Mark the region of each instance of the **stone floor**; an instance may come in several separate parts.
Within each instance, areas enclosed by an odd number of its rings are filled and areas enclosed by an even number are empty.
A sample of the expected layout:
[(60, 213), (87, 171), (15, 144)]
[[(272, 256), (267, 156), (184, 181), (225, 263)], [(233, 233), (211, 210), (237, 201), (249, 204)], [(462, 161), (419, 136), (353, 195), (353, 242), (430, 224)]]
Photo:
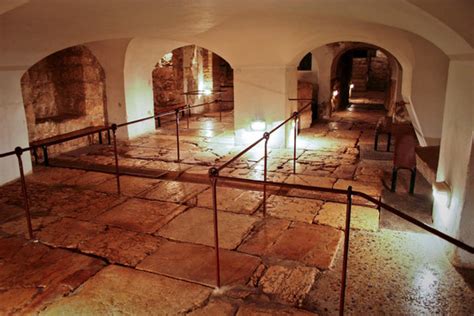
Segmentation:
[[(50, 168), (38, 167), (27, 178), (36, 241), (28, 241), (20, 185), (15, 182), (0, 187), (0, 314), (95, 314), (290, 315), (337, 314), (340, 278), (345, 207), (345, 196), (319, 192), (270, 188), (265, 217), (262, 211), (261, 187), (220, 183), (218, 190), (218, 215), (222, 288), (215, 289), (215, 261), (212, 202), (207, 171), (212, 165), (224, 163), (243, 148), (233, 146), (232, 113), (226, 113), (221, 123), (216, 114), (192, 117), (189, 129), (181, 127), (181, 162), (176, 162), (174, 125), (166, 125), (152, 134), (119, 144), (121, 179), (122, 195), (116, 195), (116, 180), (113, 175), (89, 170), (113, 170), (113, 156), (110, 146), (89, 146), (55, 157)], [(346, 308), (348, 314), (444, 314), (469, 315), (474, 313), (473, 272), (456, 270), (443, 255), (439, 241), (362, 199), (354, 198)], [(330, 122), (317, 124), (299, 134), (296, 174), (292, 174), (292, 149), (271, 149), (269, 163), (269, 178), (273, 181), (346, 189), (349, 184), (430, 224), (430, 186), (419, 175), (413, 197), (407, 194), (408, 176), (401, 173), (396, 194), (386, 189), (390, 179), (391, 153), (372, 151), (375, 122), (384, 112), (376, 111), (337, 112)], [(230, 176), (261, 179), (263, 167), (261, 151), (252, 151), (222, 172)]]

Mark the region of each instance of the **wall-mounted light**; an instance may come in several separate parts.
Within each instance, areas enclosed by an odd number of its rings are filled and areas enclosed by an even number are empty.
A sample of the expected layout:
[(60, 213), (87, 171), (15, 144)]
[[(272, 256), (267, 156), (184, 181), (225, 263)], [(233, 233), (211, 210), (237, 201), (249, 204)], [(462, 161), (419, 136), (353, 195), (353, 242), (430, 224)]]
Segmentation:
[(208, 96), (212, 94), (212, 91), (209, 89), (204, 89), (203, 92), (204, 95)]
[(449, 208), (451, 203), (451, 190), (449, 186), (446, 182), (442, 181), (444, 182), (435, 182), (433, 185), (433, 196), (437, 203), (446, 207)]
[(349, 89), (353, 89), (354, 88), (354, 84), (351, 83), (349, 87), (351, 88)]
[(265, 131), (266, 129), (266, 122), (261, 120), (259, 120), (251, 122), (251, 126), (250, 126), (252, 131)]
[(332, 95), (334, 97), (335, 97), (339, 94), (338, 90), (333, 90)]

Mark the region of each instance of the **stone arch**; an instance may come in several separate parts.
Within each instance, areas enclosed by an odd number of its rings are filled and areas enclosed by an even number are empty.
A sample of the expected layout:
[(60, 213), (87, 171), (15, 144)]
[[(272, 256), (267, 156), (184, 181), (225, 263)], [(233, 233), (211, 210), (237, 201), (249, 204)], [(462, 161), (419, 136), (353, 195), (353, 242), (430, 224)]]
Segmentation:
[[(21, 78), (21, 86), (29, 139), (30, 142), (92, 126), (99, 126), (107, 124), (106, 95), (105, 86), (105, 73), (103, 67), (91, 51), (83, 45), (77, 45), (60, 50), (43, 58), (28, 69)], [(53, 153), (67, 150), (87, 144), (87, 139), (83, 138), (77, 140), (53, 146), (49, 152)]]

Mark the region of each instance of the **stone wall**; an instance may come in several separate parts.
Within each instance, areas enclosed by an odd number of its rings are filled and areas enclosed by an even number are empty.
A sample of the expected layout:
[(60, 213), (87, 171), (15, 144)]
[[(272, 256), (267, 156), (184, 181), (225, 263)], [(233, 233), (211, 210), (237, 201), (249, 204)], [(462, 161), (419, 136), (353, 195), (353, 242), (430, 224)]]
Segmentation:
[[(105, 106), (106, 102), (105, 85), (105, 74), (100, 64), (90, 51), (85, 46), (76, 46), (59, 51), (50, 55), (31, 67), (23, 76), (21, 80), (22, 92), (26, 115), (30, 142), (62, 134), (91, 126), (97, 126), (106, 124)], [(54, 146), (48, 151), (52, 154), (62, 152), (88, 144), (89, 140), (86, 137)]]
[[(309, 82), (298, 81), (297, 92), (297, 99), (313, 99), (313, 84)], [(312, 121), (312, 110), (311, 105), (301, 113), (299, 121), (299, 129), (303, 129), (311, 127)], [(311, 101), (298, 101), (298, 112), (307, 104)]]

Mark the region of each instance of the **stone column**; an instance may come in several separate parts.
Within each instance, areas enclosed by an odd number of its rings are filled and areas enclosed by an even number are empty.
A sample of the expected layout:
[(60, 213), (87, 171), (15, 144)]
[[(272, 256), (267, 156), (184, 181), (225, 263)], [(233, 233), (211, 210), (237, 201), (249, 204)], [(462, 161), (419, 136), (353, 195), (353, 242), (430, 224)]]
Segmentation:
[[(22, 75), (26, 72), (28, 67), (0, 67), (0, 135), (2, 135), (0, 142), (0, 153), (12, 151), (16, 146), (27, 147), (29, 143), (28, 138), (28, 133), (20, 83)], [(4, 158), (0, 158), (0, 185), (13, 180), (19, 177), (19, 170), (16, 155)], [(31, 172), (32, 168), (30, 153), (26, 151), (23, 155), (23, 163), (25, 173)]]
[[(474, 245), (474, 231), (473, 227), (474, 217), (474, 100), (472, 79), (474, 75), (474, 60), (451, 60), (449, 66), (448, 79), (444, 111), (439, 164), (437, 174), (437, 182), (446, 182), (450, 190), (450, 197), (440, 193), (434, 192), (434, 201), (433, 218), (435, 226), (440, 229), (470, 245)], [(457, 266), (474, 268), (474, 256), (448, 245), (450, 260)]]
[[(259, 138), (264, 131), (252, 129), (252, 122), (259, 121), (264, 121), (266, 124), (266, 130), (270, 130), (288, 117), (297, 106), (296, 102), (289, 103), (288, 98), (292, 97), (296, 97), (297, 85), (297, 73), (296, 68), (287, 68), (282, 66), (280, 67), (263, 67), (245, 68), (243, 67), (234, 69), (234, 125), (236, 140), (236, 144), (248, 144)], [(271, 136), (270, 146), (284, 146), (290, 143), (291, 123), (285, 128)]]

